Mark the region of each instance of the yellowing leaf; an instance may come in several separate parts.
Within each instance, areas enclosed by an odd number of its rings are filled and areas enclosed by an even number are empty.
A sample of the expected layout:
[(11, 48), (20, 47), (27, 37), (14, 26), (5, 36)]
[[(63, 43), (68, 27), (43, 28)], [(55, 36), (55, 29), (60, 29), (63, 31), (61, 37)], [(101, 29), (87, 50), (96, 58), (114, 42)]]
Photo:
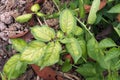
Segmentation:
[(62, 11), (60, 15), (60, 21), (59, 19), (60, 23), (60, 27), (63, 32), (69, 34), (73, 31), (75, 26), (76, 26), (76, 21), (72, 13), (69, 9), (66, 9)]
[(26, 63), (33, 64), (37, 62), (37, 61), (41, 59), (44, 55), (44, 54), (46, 47), (45, 48), (46, 44), (45, 43), (38, 41), (34, 41), (30, 42), (30, 43), (25, 49), (22, 53), (21, 56), (21, 61), (28, 62)]
[(54, 29), (51, 28), (45, 25), (41, 26), (42, 27), (38, 26), (35, 26), (31, 28), (31, 32), (36, 39), (41, 41), (46, 42), (51, 41), (49, 40), (54, 39), (55, 35), (55, 33)]
[(24, 14), (22, 15), (17, 17), (15, 20), (20, 23), (28, 22), (32, 17), (32, 14)]
[(71, 55), (74, 60), (75, 63), (77, 63), (77, 62), (80, 58), (82, 55), (82, 51), (78, 41), (74, 38), (71, 38), (69, 39), (70, 43), (68, 43), (67, 42), (66, 47), (68, 51)]
[(31, 11), (36, 12), (37, 12), (41, 9), (40, 8), (39, 4), (35, 4), (31, 7)]
[(97, 11), (99, 10), (100, 0), (94, 0), (92, 3), (92, 4), (88, 18), (88, 24), (93, 24), (96, 20), (97, 16), (96, 15)]
[(63, 32), (61, 31), (57, 31), (57, 38), (60, 38), (61, 39), (65, 37)]
[(27, 67), (27, 64), (24, 63), (20, 61), (20, 56), (22, 55), (18, 54), (15, 54), (17, 55), (12, 56), (7, 62), (4, 66), (4, 67), (3, 71), (8, 78), (8, 80), (15, 79), (21, 75), (23, 73), (24, 73)]
[(43, 60), (38, 61), (38, 65), (42, 68), (46, 66), (49, 66), (54, 64), (58, 62), (59, 60), (61, 48), (61, 46), (59, 42), (55, 42), (54, 44), (54, 42), (50, 42), (47, 46), (45, 54), (43, 58)]
[(40, 12), (37, 12), (36, 15), (40, 17), (44, 17), (46, 15)]
[(12, 44), (13, 46), (17, 51), (22, 52), (27, 45), (27, 43), (22, 39), (18, 38), (16, 39), (11, 39)]
[(73, 32), (74, 35), (78, 36), (82, 34), (83, 34), (84, 31), (83, 30), (81, 27), (77, 26), (76, 28), (75, 26), (75, 30)]

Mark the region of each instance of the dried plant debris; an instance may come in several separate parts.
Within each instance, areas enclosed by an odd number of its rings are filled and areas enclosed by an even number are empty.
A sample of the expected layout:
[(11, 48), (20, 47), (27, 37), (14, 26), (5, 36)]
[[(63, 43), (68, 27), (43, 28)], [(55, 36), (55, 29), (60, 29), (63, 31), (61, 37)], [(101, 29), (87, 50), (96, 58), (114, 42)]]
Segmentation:
[(59, 22), (58, 19), (50, 19), (46, 20), (46, 22), (49, 26), (53, 27), (57, 26)]
[(1, 32), (6, 29), (4, 28), (7, 28), (7, 26), (2, 22), (0, 22), (0, 32)]
[(6, 12), (0, 15), (0, 20), (6, 24), (11, 24), (13, 21), (13, 19), (11, 15), (11, 12)]
[(10, 56), (11, 55), (13, 55), (12, 50), (12, 49), (13, 48), (9, 47), (9, 43), (5, 41), (4, 42), (1, 38), (0, 41), (0, 73), (2, 71), (3, 67), (3, 66), (6, 61)]
[(45, 0), (44, 4), (42, 6), (41, 12), (45, 13), (46, 14), (51, 14), (56, 11), (54, 3), (53, 4), (52, 0)]
[(7, 28), (5, 32), (7, 32), (9, 38), (15, 38), (20, 37), (26, 34), (28, 31), (27, 27), (25, 27), (22, 25), (18, 23), (14, 23), (10, 25), (9, 28)]

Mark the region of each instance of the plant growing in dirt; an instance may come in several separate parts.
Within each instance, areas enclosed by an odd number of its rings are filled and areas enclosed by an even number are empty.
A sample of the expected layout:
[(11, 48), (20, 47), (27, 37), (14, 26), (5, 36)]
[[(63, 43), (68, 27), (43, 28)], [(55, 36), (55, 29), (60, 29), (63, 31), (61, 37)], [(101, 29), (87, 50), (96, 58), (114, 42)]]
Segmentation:
[[(70, 53), (71, 54), (73, 58), (75, 63), (77, 63), (77, 62), (82, 55), (82, 47), (81, 49), (80, 45), (85, 45), (84, 42), (84, 40), (82, 40), (83, 36), (83, 32), (82, 28), (81, 28), (76, 25), (76, 21), (75, 18), (72, 13), (73, 12), (68, 9), (65, 9), (65, 10), (61, 12), (60, 19), (60, 26), (61, 30), (55, 31), (55, 30), (51, 28), (46, 25), (42, 25), (42, 26), (37, 25), (31, 28), (31, 32), (36, 40), (30, 41), (32, 42), (26, 43), (24, 40), (20, 39), (11, 39), (13, 46), (19, 53), (10, 58), (4, 67), (4, 73), (7, 75), (8, 79), (14, 79), (16, 78), (22, 73), (26, 70), (27, 66), (27, 64), (34, 64), (38, 65), (42, 69), (47, 66), (50, 66), (58, 62), (60, 57), (60, 54), (62, 54), (62, 51), (66, 51)], [(65, 44), (67, 49), (62, 49), (62, 43)], [(77, 39), (81, 34), (81, 38)], [(8, 66), (12, 65), (11, 66), (11, 67)], [(68, 18), (69, 16), (69, 20)], [(84, 47), (83, 48), (84, 50)], [(14, 64), (15, 63), (17, 64)], [(17, 72), (19, 73), (16, 73)]]
[[(62, 72), (66, 72), (70, 70), (74, 67), (76, 72), (80, 73), (87, 80), (119, 80), (118, 70), (120, 69), (120, 46), (117, 45), (112, 38), (107, 38), (100, 40), (102, 41), (97, 41), (95, 37), (96, 32), (94, 32), (96, 28), (93, 28), (100, 24), (100, 21), (104, 23), (104, 24), (108, 23), (107, 24), (112, 22), (112, 19), (108, 21), (102, 17), (101, 13), (105, 11), (104, 10), (99, 12), (99, 10), (100, 0), (93, 0), (93, 2), (91, 2), (88, 0), (85, 2), (89, 1), (91, 3), (92, 3), (90, 11), (88, 15), (88, 19), (86, 21), (85, 18), (86, 15), (84, 5), (85, 1), (81, 0), (75, 0), (79, 3), (76, 10), (75, 10), (71, 8), (76, 8), (75, 4), (70, 4), (71, 9), (65, 8), (67, 9), (62, 10), (57, 4), (60, 4), (59, 0), (55, 0), (57, 7), (59, 11), (60, 15), (58, 13), (59, 19), (59, 24), (60, 28), (56, 30), (55, 30), (47, 25), (36, 25), (30, 28), (30, 30), (33, 36), (34, 36), (34, 40), (30, 42), (27, 42), (22, 39), (18, 38), (19, 39), (11, 39), (12, 44), (14, 48), (14, 49), (18, 51), (18, 53), (12, 56), (7, 62), (4, 67), (3, 71), (6, 76), (7, 76), (8, 80), (17, 78), (19, 76), (23, 73), (24, 73), (26, 69), (28, 64), (35, 64), (41, 67), (39, 68), (42, 69), (47, 66), (51, 66), (57, 63), (58, 64), (62, 66)], [(32, 16), (32, 14), (36, 14), (37, 16), (41, 16), (41, 13), (38, 12), (40, 8), (41, 7), (37, 4), (36, 4), (31, 7), (31, 10), (35, 13), (27, 14), (23, 15), (16, 18), (16, 21), (22, 23), (26, 22), (30, 20)], [(120, 36), (119, 24), (117, 23), (112, 23), (113, 26), (119, 25), (117, 27), (113, 27), (115, 31), (117, 36)], [(72, 55), (73, 62), (71, 62), (72, 60), (71, 59), (67, 59), (63, 62), (62, 57), (68, 53), (71, 57)], [(109, 13), (119, 13), (119, 11), (114, 9), (114, 7), (107, 12)], [(106, 74), (108, 75), (104, 75), (104, 72), (108, 73)], [(118, 3), (117, 8), (120, 7)], [(51, 16), (47, 16), (48, 18)], [(108, 3), (110, 2), (109, 0)], [(43, 18), (43, 13), (42, 16)], [(79, 18), (80, 15), (80, 20)]]

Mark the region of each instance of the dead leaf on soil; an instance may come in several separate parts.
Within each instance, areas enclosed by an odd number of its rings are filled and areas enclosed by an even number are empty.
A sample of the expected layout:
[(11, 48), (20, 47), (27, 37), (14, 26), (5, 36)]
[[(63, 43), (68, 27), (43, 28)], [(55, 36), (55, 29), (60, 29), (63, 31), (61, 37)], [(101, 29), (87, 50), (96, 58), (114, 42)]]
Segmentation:
[(120, 14), (118, 14), (117, 19), (119, 23), (120, 21)]
[(30, 31), (28, 33), (21, 37), (23, 39), (28, 42), (28, 41), (32, 41), (30, 40), (34, 38)]
[(15, 23), (13, 24), (12, 24), (8, 27), (10, 28), (8, 28), (3, 32), (7, 33), (8, 37), (11, 38), (16, 38), (20, 37), (24, 35), (28, 32), (28, 29), (27, 28), (22, 26), (21, 24)]
[(72, 64), (74, 62), (72, 56), (70, 54), (66, 54), (65, 57), (65, 59), (69, 59)]
[(40, 71), (40, 67), (36, 65), (33, 64), (31, 65), (33, 69), (37, 75), (45, 80), (63, 80), (63, 78), (59, 75), (61, 74), (56, 74), (58, 73), (51, 68), (50, 67), (46, 67)]

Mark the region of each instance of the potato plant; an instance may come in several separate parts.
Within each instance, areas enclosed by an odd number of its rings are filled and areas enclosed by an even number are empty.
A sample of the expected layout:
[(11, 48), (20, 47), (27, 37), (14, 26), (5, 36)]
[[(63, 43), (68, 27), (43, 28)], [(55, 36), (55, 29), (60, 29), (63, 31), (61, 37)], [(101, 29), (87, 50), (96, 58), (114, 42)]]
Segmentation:
[[(88, 15), (88, 18), (85, 23), (84, 19), (86, 15), (84, 7), (85, 0), (76, 0), (73, 6), (71, 2), (70, 6), (70, 10), (69, 8), (65, 8), (64, 10), (60, 8), (60, 14), (57, 14), (57, 17), (59, 17), (59, 24), (60, 28), (57, 30), (55, 30), (47, 25), (37, 25), (33, 26), (30, 30), (33, 36), (34, 36), (34, 40), (30, 42), (27, 42), (22, 39), (19, 38), (15, 39), (11, 39), (12, 44), (15, 50), (19, 51), (9, 59), (5, 65), (3, 71), (3, 73), (7, 76), (8, 80), (17, 78), (19, 76), (26, 71), (27, 65), (31, 64), (35, 64), (39, 66), (40, 66), (40, 70), (47, 66), (51, 66), (55, 64), (57, 64), (61, 65), (62, 67), (63, 72), (67, 72), (74, 67), (77, 69), (75, 71), (81, 74), (85, 79), (86, 80), (119, 80), (120, 78), (118, 74), (118, 70), (120, 69), (120, 46), (119, 46), (110, 38), (106, 38), (99, 41), (96, 40), (95, 35), (92, 31), (93, 29), (91, 27), (97, 24), (101, 21), (102, 21), (101, 17), (98, 17), (98, 13), (100, 2), (100, 0), (93, 0), (91, 7), (90, 12)], [(37, 3), (30, 8), (34, 12), (30, 14), (25, 14), (20, 16), (16, 18), (16, 21), (22, 23), (26, 22), (30, 20), (32, 16), (32, 14), (36, 14), (37, 16), (49, 18), (50, 17), (45, 15), (39, 12), (40, 7)], [(61, 58), (65, 53), (69, 53), (72, 56), (74, 63), (70, 63), (70, 61), (68, 60), (64, 61), (60, 64)], [(114, 10), (119, 7), (120, 8), (119, 4), (110, 9), (107, 13), (119, 13), (118, 9)], [(120, 35), (119, 24), (117, 24), (118, 26), (113, 28), (119, 37)], [(71, 8), (76, 8), (75, 3), (76, 5), (76, 1), (80, 4), (82, 4), (77, 6), (78, 7), (80, 12), (74, 12), (76, 11)], [(107, 77), (103, 75), (104, 71), (108, 72)], [(55, 0), (57, 5), (61, 3), (57, 2), (60, 0)], [(83, 21), (79, 19), (78, 14), (82, 20), (83, 18)], [(87, 26), (87, 24), (89, 24), (92, 26)], [(86, 0), (86, 4), (88, 0)], [(110, 1), (108, 0), (108, 4)], [(105, 21), (105, 20), (106, 19), (102, 20)], [(90, 59), (92, 60), (87, 60)]]

